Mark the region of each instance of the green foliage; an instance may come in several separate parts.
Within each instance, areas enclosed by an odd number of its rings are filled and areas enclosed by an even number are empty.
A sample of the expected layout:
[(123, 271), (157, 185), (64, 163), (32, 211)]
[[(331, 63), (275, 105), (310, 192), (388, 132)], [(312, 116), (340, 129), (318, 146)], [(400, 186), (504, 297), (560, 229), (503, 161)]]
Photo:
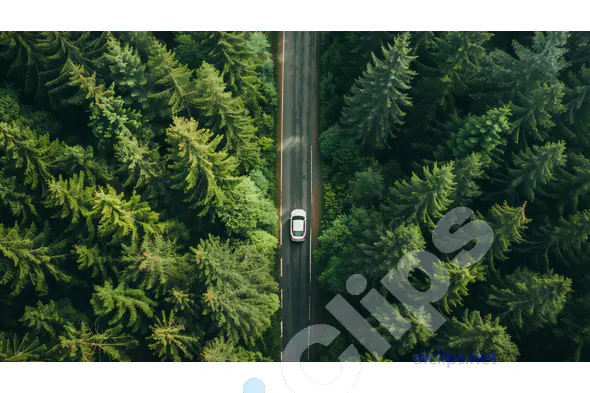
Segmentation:
[(130, 349), (136, 346), (137, 342), (128, 335), (120, 332), (119, 328), (110, 328), (103, 331), (94, 331), (84, 322), (80, 323), (79, 326), (68, 322), (64, 327), (64, 334), (60, 335), (59, 342), (54, 349), (59, 351), (59, 357), (61, 361), (80, 361), (84, 362), (95, 361), (120, 361), (127, 360), (127, 356), (125, 350)]
[(373, 55), (373, 61), (351, 89), (350, 95), (346, 97), (341, 119), (342, 124), (346, 126), (346, 132), (352, 134), (356, 140), (376, 146), (386, 145), (389, 137), (394, 136), (399, 126), (403, 124), (405, 113), (402, 108), (410, 106), (411, 102), (406, 92), (410, 88), (410, 84), (415, 72), (410, 69), (410, 63), (415, 57), (410, 55), (409, 40), (411, 36), (407, 33), (396, 38), (393, 46), (389, 45), (383, 48), (383, 59)]
[(127, 326), (137, 330), (140, 322), (139, 318), (142, 314), (149, 318), (153, 317), (153, 307), (157, 304), (147, 296), (142, 289), (129, 288), (122, 284), (120, 284), (115, 288), (111, 282), (107, 281), (103, 286), (94, 285), (94, 293), (91, 300), (91, 304), (96, 315), (100, 317), (108, 317), (109, 325), (114, 326), (123, 321), (125, 316), (127, 319)]
[(214, 136), (208, 129), (199, 129), (196, 121), (183, 118), (174, 118), (174, 124), (166, 130), (167, 142), (172, 146), (169, 150), (169, 168), (173, 171), (172, 180), (174, 184), (174, 188), (183, 190), (186, 196), (185, 201), (190, 203), (193, 208), (199, 208), (202, 214), (206, 213), (209, 207), (222, 205), (230, 200), (233, 187), (238, 179), (235, 177), (236, 165), (235, 157), (231, 156), (224, 150), (218, 150), (218, 146), (222, 140), (222, 136)]
[(208, 362), (239, 362), (258, 361), (256, 354), (246, 350), (240, 346), (232, 339), (226, 339), (223, 337), (216, 337), (205, 345), (201, 354), (202, 360)]
[(500, 324), (499, 318), (494, 318), (489, 314), (484, 317), (480, 315), (480, 312), (475, 310), (466, 310), (460, 319), (454, 317), (443, 329), (443, 335), (438, 338), (439, 342), (446, 352), (450, 352), (481, 355), (495, 353), (495, 361), (510, 362), (516, 361), (519, 355), (518, 347), (513, 343), (510, 334), (506, 333), (506, 328)]
[(251, 168), (257, 165), (260, 159), (259, 147), (255, 137), (257, 131), (241, 99), (232, 97), (231, 93), (225, 91), (226, 86), (218, 71), (211, 65), (204, 62), (197, 72), (197, 79), (195, 83), (195, 88), (198, 96), (194, 101), (195, 106), (199, 109), (199, 117), (205, 121), (205, 125), (216, 133), (223, 133), (228, 146), (236, 155), (241, 164), (246, 168)]
[(207, 239), (201, 241), (197, 249), (191, 247), (191, 251), (195, 254), (199, 276), (204, 283), (205, 291), (202, 295), (203, 314), (217, 323), (220, 329), (231, 338), (252, 345), (270, 325), (272, 315), (279, 309), (278, 284), (272, 279), (270, 261), (261, 255), (254, 252), (252, 248), (234, 247), (216, 237), (211, 236)]
[(162, 320), (156, 316), (156, 324), (149, 327), (152, 332), (150, 337), (151, 343), (149, 347), (160, 359), (165, 360), (180, 361), (184, 359), (192, 360), (193, 356), (193, 346), (198, 343), (198, 338), (184, 334), (185, 329), (184, 325), (176, 322), (174, 313), (171, 313), (168, 317), (162, 312)]
[(31, 339), (29, 335), (27, 334), (22, 338), (2, 332), (0, 335), (0, 361), (5, 362), (29, 362), (42, 360), (47, 352), (45, 345), (41, 344), (38, 337)]
[(520, 329), (530, 330), (557, 323), (557, 317), (564, 307), (568, 294), (571, 290), (572, 280), (549, 271), (546, 275), (534, 272), (526, 269), (518, 269), (512, 274), (504, 277), (501, 287), (492, 284), (490, 294), (488, 298), (488, 303), (502, 310), (501, 315), (507, 316), (513, 326)]
[(57, 262), (61, 257), (58, 252), (62, 245), (58, 243), (51, 244), (48, 240), (49, 230), (48, 226), (42, 233), (37, 233), (35, 225), (23, 230), (16, 223), (13, 228), (5, 227), (0, 223), (0, 254), (2, 258), (0, 262), (0, 285), (10, 285), (13, 295), (17, 295), (30, 284), (40, 294), (47, 293), (47, 279), (51, 277), (57, 281), (67, 282), (69, 277), (59, 266)]
[(434, 226), (434, 221), (442, 217), (446, 210), (453, 201), (451, 199), (455, 192), (456, 185), (453, 162), (439, 166), (435, 162), (430, 169), (427, 165), (422, 168), (424, 176), (420, 177), (413, 172), (409, 181), (405, 180), (399, 180), (390, 188), (385, 207), (385, 217), (394, 225), (404, 222), (409, 222)]

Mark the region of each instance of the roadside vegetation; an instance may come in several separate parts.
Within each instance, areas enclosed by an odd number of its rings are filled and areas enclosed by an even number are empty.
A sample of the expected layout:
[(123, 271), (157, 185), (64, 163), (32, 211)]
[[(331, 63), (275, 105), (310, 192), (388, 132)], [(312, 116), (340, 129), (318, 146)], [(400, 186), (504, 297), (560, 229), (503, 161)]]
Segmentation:
[[(320, 145), (324, 178), (325, 209), (315, 257), (321, 287), (330, 294), (346, 293), (345, 279), (356, 272), (365, 276), (371, 285), (386, 294), (379, 281), (408, 251), (425, 249), (437, 255), (448, 267), (452, 286), (435, 307), (448, 321), (433, 335), (406, 311), (392, 295), (388, 299), (413, 326), (399, 341), (380, 328), (383, 334), (393, 346), (381, 361), (413, 361), (413, 355), (443, 349), (451, 353), (496, 353), (498, 361), (590, 360), (590, 302), (590, 266), (588, 237), (590, 230), (590, 80), (590, 33), (547, 32), (491, 33), (486, 32), (400, 33), (378, 32), (326, 32), (321, 37), (321, 128)], [(448, 263), (452, 255), (443, 255), (431, 243), (433, 225), (448, 211), (457, 206), (468, 206), (494, 229), (495, 241), (483, 260), (467, 269), (455, 269)], [(334, 360), (350, 342), (343, 343), (321, 354), (320, 358)], [(427, 289), (426, 277), (414, 272), (415, 284)]]
[(139, 33), (0, 32), (0, 305), (0, 361), (125, 361), (269, 361), (278, 358), (277, 213), (274, 202), (276, 154), (275, 117), (277, 102), (274, 60), (270, 53), (269, 34), (257, 32)]

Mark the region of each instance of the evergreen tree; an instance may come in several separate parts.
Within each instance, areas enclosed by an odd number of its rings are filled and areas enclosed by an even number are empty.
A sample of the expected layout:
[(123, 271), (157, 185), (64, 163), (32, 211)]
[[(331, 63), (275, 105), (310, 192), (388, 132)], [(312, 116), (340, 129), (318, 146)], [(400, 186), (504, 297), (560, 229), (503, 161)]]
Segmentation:
[(522, 206), (512, 207), (508, 205), (506, 201), (501, 205), (497, 204), (492, 205), (485, 218), (480, 214), (478, 214), (479, 218), (485, 220), (493, 230), (494, 238), (491, 248), (486, 254), (485, 258), (488, 260), (490, 268), (495, 271), (494, 260), (508, 260), (507, 254), (511, 251), (513, 245), (523, 242), (523, 234), (531, 220), (525, 216), (526, 201)]
[(59, 342), (53, 349), (59, 351), (59, 356), (61, 361), (80, 361), (84, 362), (95, 361), (123, 361), (128, 359), (125, 350), (130, 349), (136, 346), (137, 342), (128, 335), (121, 333), (119, 328), (109, 328), (102, 331), (93, 331), (86, 322), (79, 323), (79, 327), (69, 322), (64, 325), (64, 334), (60, 335)]
[(167, 224), (159, 221), (159, 213), (154, 212), (146, 202), (141, 200), (140, 196), (133, 193), (128, 200), (124, 199), (123, 193), (119, 193), (110, 185), (104, 189), (100, 188), (95, 192), (93, 200), (93, 208), (91, 213), (92, 217), (99, 220), (97, 228), (100, 236), (104, 238), (111, 238), (116, 242), (121, 242), (131, 234), (131, 242), (137, 242), (140, 235), (151, 237), (163, 234), (166, 230)]
[(457, 206), (463, 206), (467, 205), (473, 200), (480, 197), (482, 193), (479, 183), (486, 177), (485, 170), (489, 167), (490, 163), (489, 159), (481, 154), (475, 152), (462, 159), (457, 160), (456, 163), (454, 172), (457, 184), (455, 194), (452, 198)]
[(123, 245), (123, 255), (121, 259), (123, 263), (127, 266), (126, 275), (130, 280), (141, 283), (142, 287), (147, 290), (158, 289), (165, 289), (186, 274), (186, 265), (184, 259), (176, 253), (177, 247), (174, 241), (158, 236), (153, 239), (145, 238), (140, 247), (134, 244), (130, 246)]
[(91, 247), (83, 244), (76, 244), (71, 252), (76, 256), (76, 260), (79, 270), (83, 270), (92, 269), (92, 277), (99, 277), (106, 278), (110, 270), (113, 270), (110, 257), (104, 253), (98, 245), (95, 245)]
[(84, 171), (74, 175), (70, 179), (63, 180), (60, 174), (58, 180), (50, 180), (47, 184), (48, 191), (45, 202), (45, 206), (53, 208), (61, 208), (61, 211), (54, 216), (63, 219), (69, 218), (69, 230), (75, 229), (80, 219), (85, 220), (88, 231), (92, 234), (94, 231), (94, 226), (91, 215), (92, 205), (92, 200), (95, 190), (84, 185), (85, 179)]
[(452, 263), (445, 263), (445, 267), (448, 274), (450, 285), (448, 289), (441, 300), (442, 306), (445, 312), (450, 313), (454, 309), (463, 306), (463, 300), (469, 293), (468, 286), (473, 283), (485, 281), (486, 276), (485, 274), (486, 270), (483, 264), (477, 263), (468, 267), (460, 267)]
[(202, 360), (206, 362), (241, 362), (256, 361), (256, 354), (246, 350), (240, 346), (232, 339), (225, 339), (224, 337), (220, 336), (206, 343), (202, 351), (201, 356)]
[(22, 338), (2, 332), (0, 334), (0, 361), (5, 362), (30, 362), (42, 360), (44, 359), (47, 353), (47, 349), (45, 345), (41, 344), (38, 336), (31, 340), (29, 334), (25, 334)]
[(536, 193), (541, 187), (555, 180), (555, 171), (564, 166), (566, 161), (565, 150), (565, 143), (561, 141), (555, 143), (549, 142), (542, 146), (534, 146), (518, 153), (514, 158), (514, 164), (500, 178), (492, 179), (501, 184), (503, 190), (499, 193), (509, 197), (512, 202), (526, 200), (533, 202), (535, 199)]
[(494, 162), (498, 164), (501, 158), (503, 148), (506, 143), (505, 136), (509, 131), (511, 126), (510, 122), (511, 110), (507, 107), (490, 109), (485, 115), (477, 117), (471, 117), (466, 120), (461, 128), (451, 134), (444, 146), (440, 146), (438, 150), (434, 153), (435, 157), (439, 160), (453, 157), (457, 159), (464, 158), (474, 152), (480, 153)]
[(407, 33), (397, 37), (393, 46), (389, 45), (383, 48), (383, 60), (374, 55), (372, 63), (368, 65), (366, 70), (351, 89), (350, 95), (345, 98), (345, 103), (341, 117), (341, 122), (349, 133), (364, 144), (368, 143), (375, 147), (386, 145), (389, 137), (394, 136), (398, 127), (402, 125), (405, 114), (402, 108), (410, 106), (411, 102), (406, 92), (410, 88), (410, 84), (415, 72), (410, 69), (410, 63), (416, 57), (410, 56), (409, 40), (411, 36)]
[(453, 201), (451, 199), (455, 192), (456, 185), (454, 172), (454, 163), (450, 162), (439, 167), (435, 162), (431, 168), (423, 166), (423, 174), (421, 178), (413, 172), (409, 181), (405, 180), (399, 180), (390, 188), (388, 197), (385, 203), (384, 210), (385, 217), (394, 225), (404, 222), (409, 222), (434, 226), (434, 221), (443, 216), (447, 209)]
[(255, 254), (243, 252), (252, 249), (233, 249), (227, 242), (223, 242), (218, 238), (210, 236), (200, 242), (198, 249), (190, 248), (195, 253), (199, 275), (205, 287), (205, 291), (202, 296), (203, 314), (208, 316), (217, 326), (231, 338), (252, 345), (256, 340), (261, 338), (264, 332), (270, 325), (272, 315), (279, 309), (278, 286), (272, 277), (269, 261)]
[(546, 274), (535, 273), (525, 268), (517, 269), (514, 273), (503, 278), (501, 287), (492, 284), (490, 294), (488, 298), (488, 303), (502, 310), (501, 315), (507, 316), (513, 326), (519, 329), (532, 330), (557, 323), (557, 317), (564, 307), (568, 294), (571, 290), (571, 279), (561, 276), (550, 271)]
[(231, 151), (235, 151), (239, 160), (245, 168), (251, 168), (259, 164), (260, 156), (259, 147), (257, 143), (256, 134), (257, 130), (254, 126), (252, 121), (240, 98), (233, 98), (230, 92), (225, 92), (225, 84), (218, 71), (211, 65), (204, 63), (197, 71), (197, 79), (194, 85), (198, 95), (194, 100), (194, 104), (199, 110), (199, 117), (205, 121), (205, 125), (216, 133), (223, 133)]
[(100, 317), (108, 317), (109, 325), (116, 326), (123, 321), (123, 317), (128, 316), (127, 326), (136, 330), (140, 327), (139, 315), (144, 315), (150, 318), (153, 316), (153, 307), (157, 304), (153, 300), (147, 297), (143, 290), (130, 288), (120, 283), (115, 289), (110, 281), (106, 281), (102, 286), (94, 285), (95, 291), (90, 302), (96, 315)]
[(152, 186), (152, 182), (157, 180), (163, 173), (163, 168), (160, 156), (157, 149), (150, 149), (147, 144), (140, 142), (134, 135), (126, 135), (120, 134), (117, 138), (117, 142), (114, 147), (114, 154), (120, 166), (116, 173), (127, 175), (127, 177), (123, 184), (124, 187), (133, 186), (134, 190), (139, 188)]
[(218, 151), (217, 148), (223, 137), (214, 135), (207, 129), (199, 129), (197, 121), (180, 118), (174, 118), (174, 124), (168, 128), (166, 132), (167, 142), (172, 146), (169, 151), (169, 167), (173, 174), (171, 178), (174, 183), (174, 188), (184, 190), (186, 197), (185, 202), (191, 203), (193, 208), (199, 208), (204, 215), (210, 206), (222, 205), (231, 200), (232, 188), (237, 180), (234, 176), (236, 165), (235, 159), (223, 150)]
[(18, 321), (35, 331), (35, 333), (48, 335), (53, 338), (57, 333), (62, 331), (63, 324), (67, 321), (74, 322), (79, 322), (82, 318), (78, 312), (74, 309), (68, 299), (62, 299), (57, 302), (50, 300), (46, 305), (39, 300), (36, 305), (36, 307), (26, 306), (22, 318)]
[(48, 240), (49, 228), (38, 234), (34, 224), (22, 231), (17, 223), (11, 228), (0, 225), (0, 262), (0, 284), (10, 286), (14, 297), (30, 284), (38, 292), (42, 294), (47, 293), (47, 279), (50, 277), (58, 281), (67, 282), (69, 277), (56, 262), (62, 257), (58, 253), (62, 245), (58, 243), (50, 244)]
[(184, 359), (192, 360), (193, 356), (193, 347), (199, 342), (197, 338), (184, 334), (185, 328), (183, 324), (176, 322), (174, 313), (171, 313), (168, 318), (163, 312), (161, 319), (156, 316), (156, 323), (150, 326), (152, 333), (150, 337), (150, 342), (149, 347), (160, 359), (165, 360), (180, 361)]
[(496, 361), (508, 362), (515, 361), (519, 355), (519, 351), (517, 346), (512, 340), (510, 335), (506, 332), (506, 328), (500, 324), (499, 318), (494, 318), (489, 314), (482, 318), (478, 310), (466, 310), (460, 319), (455, 317), (441, 329), (443, 335), (437, 334), (437, 340), (446, 352), (483, 355), (494, 353)]

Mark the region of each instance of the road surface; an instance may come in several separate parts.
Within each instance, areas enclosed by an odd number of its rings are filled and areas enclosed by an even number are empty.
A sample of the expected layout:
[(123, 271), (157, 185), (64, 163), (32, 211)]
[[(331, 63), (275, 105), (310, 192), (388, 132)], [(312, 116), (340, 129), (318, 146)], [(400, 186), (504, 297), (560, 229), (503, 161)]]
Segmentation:
[[(280, 213), (281, 241), (281, 253), (282, 349), (293, 336), (311, 324), (312, 266), (311, 252), (312, 244), (311, 239), (315, 238), (319, 224), (317, 200), (312, 203), (312, 194), (318, 192), (312, 188), (318, 183), (312, 176), (319, 176), (317, 144), (318, 126), (318, 103), (319, 33), (309, 32), (286, 32), (282, 34), (281, 95), (281, 110), (279, 132), (281, 199)], [(297, 208), (305, 209), (308, 216), (308, 228), (306, 241), (302, 243), (292, 243), (289, 236), (289, 216), (291, 211)], [(309, 350), (302, 360), (309, 360)]]

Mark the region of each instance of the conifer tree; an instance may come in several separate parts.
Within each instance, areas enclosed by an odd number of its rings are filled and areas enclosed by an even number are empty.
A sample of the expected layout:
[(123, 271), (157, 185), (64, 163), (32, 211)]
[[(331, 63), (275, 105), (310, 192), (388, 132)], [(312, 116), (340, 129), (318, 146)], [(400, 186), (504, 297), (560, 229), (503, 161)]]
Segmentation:
[(497, 164), (501, 158), (503, 148), (506, 143), (506, 135), (510, 130), (510, 121), (511, 111), (508, 107), (492, 108), (484, 115), (477, 117), (469, 117), (459, 129), (451, 134), (444, 146), (440, 146), (434, 154), (437, 160), (452, 158), (460, 159), (466, 157), (473, 152), (477, 152), (482, 154), (490, 159)]
[(565, 306), (568, 294), (571, 290), (571, 279), (555, 274), (551, 271), (545, 274), (536, 273), (525, 268), (517, 269), (513, 274), (503, 277), (501, 286), (491, 285), (491, 290), (488, 299), (489, 304), (502, 310), (501, 314), (509, 319), (512, 325), (519, 329), (532, 330), (556, 323), (558, 315)]
[(454, 162), (441, 165), (434, 163), (431, 168), (424, 166), (422, 178), (412, 172), (411, 180), (398, 180), (390, 189), (388, 198), (385, 203), (384, 212), (388, 220), (394, 225), (407, 222), (434, 226), (434, 221), (443, 216), (447, 209), (453, 201), (451, 199), (455, 192), (456, 185), (454, 172)]
[(485, 170), (490, 166), (490, 161), (487, 156), (475, 152), (462, 159), (457, 160), (456, 163), (454, 172), (457, 184), (454, 197), (452, 198), (457, 206), (463, 206), (467, 205), (473, 200), (481, 196), (482, 192), (479, 183), (486, 177)]
[(109, 325), (116, 326), (123, 321), (124, 316), (127, 320), (127, 326), (132, 327), (135, 332), (140, 326), (140, 316), (145, 316), (149, 318), (153, 317), (153, 307), (157, 304), (145, 294), (143, 290), (139, 289), (128, 288), (124, 284), (120, 284), (115, 288), (109, 280), (101, 286), (95, 285), (94, 288), (95, 291), (90, 302), (96, 315), (100, 317), (108, 317)]
[(172, 146), (169, 150), (169, 167), (173, 174), (171, 178), (174, 184), (174, 188), (183, 190), (186, 196), (185, 201), (191, 203), (192, 208), (199, 208), (204, 215), (210, 206), (221, 205), (231, 200), (231, 194), (233, 186), (237, 180), (235, 174), (236, 163), (234, 158), (225, 151), (217, 149), (223, 136), (214, 136), (208, 129), (199, 129), (197, 121), (180, 118), (174, 118), (174, 123), (166, 131), (167, 142)]
[(82, 322), (78, 325), (69, 322), (64, 325), (64, 332), (59, 338), (59, 343), (53, 349), (59, 352), (59, 357), (61, 361), (80, 361), (84, 362), (97, 361), (123, 361), (129, 359), (124, 351), (131, 349), (137, 345), (137, 341), (133, 339), (128, 335), (120, 332), (120, 328), (109, 328), (102, 331), (95, 331), (90, 328), (86, 322)]
[(159, 213), (154, 212), (150, 207), (147, 202), (141, 200), (140, 196), (134, 192), (128, 200), (124, 199), (123, 193), (118, 193), (112, 186), (108, 185), (105, 189), (99, 187), (94, 196), (93, 202), (92, 217), (99, 220), (97, 228), (99, 235), (104, 238), (108, 237), (117, 242), (121, 242), (130, 235), (132, 243), (139, 241), (140, 235), (151, 237), (163, 234), (166, 230), (167, 224), (159, 221)]
[(62, 209), (54, 216), (63, 219), (69, 218), (69, 230), (75, 229), (80, 220), (85, 220), (87, 229), (91, 235), (94, 231), (94, 226), (91, 215), (92, 205), (92, 199), (95, 191), (94, 188), (85, 186), (85, 176), (83, 171), (78, 174), (74, 174), (71, 178), (64, 180), (60, 174), (58, 180), (50, 180), (47, 184), (48, 190), (44, 206)]
[(548, 222), (544, 223), (532, 236), (531, 243), (538, 256), (542, 257), (548, 266), (551, 255), (559, 261), (568, 265), (572, 262), (578, 262), (586, 259), (588, 237), (590, 234), (590, 210), (583, 211), (578, 211), (566, 218), (560, 217), (558, 221), (553, 226)]
[(398, 128), (402, 125), (405, 114), (402, 108), (410, 106), (411, 102), (406, 93), (415, 74), (410, 68), (410, 64), (414, 58), (410, 53), (409, 43), (410, 35), (406, 33), (397, 37), (393, 46), (382, 47), (383, 55), (381, 59), (373, 55), (372, 63), (368, 65), (366, 70), (351, 89), (350, 93), (345, 99), (345, 103), (341, 117), (341, 123), (345, 126), (348, 133), (364, 144), (370, 144), (374, 147), (385, 146), (389, 138), (395, 135)]
[(17, 186), (16, 177), (9, 177), (5, 175), (2, 169), (0, 169), (0, 204), (9, 209), (13, 216), (20, 217), (25, 220), (31, 215), (36, 215), (36, 208), (30, 195), (20, 191), (19, 187)]
[(66, 321), (75, 322), (80, 322), (83, 318), (72, 306), (68, 299), (62, 299), (58, 301), (50, 300), (46, 305), (39, 300), (35, 307), (26, 306), (23, 317), (18, 321), (32, 329), (38, 334), (42, 334), (47, 335), (53, 338), (62, 330), (63, 325)]
[(156, 323), (150, 326), (152, 333), (149, 338), (151, 342), (148, 347), (161, 359), (164, 360), (181, 361), (185, 359), (190, 360), (193, 358), (194, 347), (199, 341), (197, 338), (186, 334), (184, 325), (176, 322), (173, 311), (167, 318), (163, 312), (161, 319), (156, 316)]
[(523, 242), (523, 234), (531, 220), (525, 216), (526, 201), (522, 206), (510, 207), (505, 200), (502, 205), (496, 204), (491, 207), (485, 218), (479, 213), (479, 218), (485, 220), (492, 228), (494, 235), (494, 239), (491, 248), (486, 254), (485, 258), (489, 261), (490, 268), (494, 271), (495, 267), (494, 261), (508, 259), (507, 255), (515, 244)]
[(120, 165), (117, 173), (126, 175), (127, 177), (123, 184), (124, 187), (132, 186), (134, 190), (144, 187), (150, 187), (152, 181), (156, 181), (163, 173), (163, 168), (160, 156), (157, 149), (150, 149), (146, 143), (141, 143), (135, 136), (121, 134), (117, 136), (117, 142), (114, 147), (114, 155)]
[(101, 277), (105, 280), (112, 267), (110, 257), (106, 255), (101, 249), (99, 245), (95, 244), (91, 247), (84, 244), (76, 244), (71, 252), (76, 256), (76, 261), (78, 265), (78, 269), (81, 270), (92, 269), (92, 277)]
[(192, 112), (192, 102), (195, 97), (195, 92), (192, 80), (191, 81), (193, 72), (184, 65), (179, 63), (176, 59), (173, 52), (169, 50), (161, 43), (152, 37), (150, 43), (147, 67), (149, 74), (148, 84), (153, 85), (152, 92), (148, 98), (156, 102), (154, 109), (162, 117), (169, 115), (182, 115), (195, 116)]
[(445, 263), (445, 267), (448, 274), (450, 285), (448, 289), (441, 300), (441, 304), (445, 312), (449, 313), (454, 309), (463, 306), (463, 300), (469, 293), (468, 286), (473, 283), (485, 281), (486, 275), (485, 276), (486, 269), (482, 263), (477, 263), (468, 267), (460, 267), (452, 263)]
[(227, 339), (223, 336), (219, 336), (206, 343), (202, 350), (201, 357), (202, 361), (209, 362), (241, 362), (256, 361), (255, 357), (256, 355), (240, 346), (232, 339)]
[(5, 153), (5, 156), (11, 167), (23, 170), (24, 174), (24, 183), (34, 189), (45, 181), (53, 178), (51, 173), (53, 157), (51, 155), (51, 149), (48, 135), (39, 135), (34, 132), (27, 126), (16, 123), (10, 123), (0, 122), (0, 151)]
[(515, 156), (513, 165), (502, 177), (493, 180), (500, 183), (503, 189), (500, 193), (507, 196), (512, 202), (526, 200), (532, 202), (535, 200), (536, 192), (543, 186), (555, 180), (555, 172), (560, 168), (564, 166), (566, 161), (565, 150), (565, 142), (561, 141), (555, 143), (549, 142), (542, 146), (533, 146), (533, 149), (528, 148), (522, 151)]
[(450, 31), (435, 35), (426, 42), (430, 47), (426, 54), (424, 59), (420, 59), (417, 67), (420, 77), (416, 83), (417, 99), (416, 113), (427, 120), (431, 120), (439, 107), (450, 113), (455, 109), (454, 96), (466, 90), (469, 86), (476, 73), (480, 70), (486, 54), (485, 44), (489, 41), (492, 35), (486, 32), (454, 32)]
[(123, 43), (111, 36), (108, 40), (106, 51), (103, 55), (103, 60), (105, 65), (108, 69), (108, 76), (115, 84), (115, 88), (123, 99), (126, 105), (136, 104), (140, 108), (146, 109), (146, 104), (148, 93), (148, 75), (146, 65), (142, 60), (137, 49), (133, 47), (130, 43)]
[(26, 286), (30, 285), (38, 292), (42, 294), (47, 293), (47, 279), (50, 277), (58, 281), (65, 282), (69, 281), (69, 276), (61, 270), (57, 262), (61, 257), (58, 253), (62, 245), (58, 243), (50, 244), (48, 240), (49, 228), (38, 234), (34, 224), (23, 231), (17, 223), (11, 228), (0, 225), (0, 254), (2, 258), (0, 265), (0, 284), (9, 285), (13, 296), (18, 295)]
[(180, 279), (186, 271), (186, 265), (184, 259), (176, 253), (177, 247), (174, 241), (157, 236), (153, 239), (144, 239), (140, 247), (134, 244), (130, 246), (123, 245), (123, 254), (121, 261), (127, 266), (125, 274), (131, 281), (138, 282), (147, 290), (158, 289), (165, 289), (171, 284)]
[(240, 249), (233, 249), (228, 243), (210, 235), (209, 238), (200, 242), (198, 249), (190, 248), (196, 257), (198, 271), (206, 291), (202, 294), (203, 313), (216, 323), (220, 330), (236, 341), (240, 340), (245, 343), (252, 345), (256, 340), (261, 338), (264, 331), (270, 326), (271, 316), (279, 309), (279, 300), (277, 294), (278, 285), (272, 278), (269, 261), (248, 253), (244, 254)]
[[(256, 75), (256, 55), (251, 49), (248, 42), (248, 37), (249, 33), (243, 32), (207, 32), (198, 34), (200, 50), (204, 60), (213, 65), (221, 72), (227, 85), (232, 93), (236, 97), (242, 97), (245, 103), (253, 112), (257, 112), (259, 107), (260, 94), (258, 90), (259, 84)], [(201, 65), (198, 62), (196, 66)]]
[(30, 362), (44, 360), (48, 351), (45, 345), (41, 344), (38, 337), (31, 339), (28, 333), (21, 338), (15, 335), (0, 332), (0, 361), (5, 362)]
[(475, 310), (466, 310), (460, 319), (455, 317), (445, 325), (437, 335), (437, 341), (446, 352), (483, 355), (494, 353), (496, 361), (509, 362), (516, 361), (519, 355), (519, 351), (517, 345), (513, 342), (511, 337), (506, 331), (506, 327), (502, 326), (498, 317), (494, 318), (491, 315), (481, 316), (479, 311)]
[(216, 133), (223, 133), (226, 141), (232, 152), (235, 151), (239, 160), (245, 168), (251, 168), (259, 164), (260, 154), (256, 136), (257, 129), (253, 126), (253, 122), (244, 106), (241, 99), (232, 97), (231, 93), (225, 91), (225, 84), (218, 71), (211, 64), (203, 63), (197, 71), (197, 79), (195, 83), (195, 87), (197, 94), (194, 100), (194, 104), (199, 110), (199, 117), (204, 120), (204, 125)]

